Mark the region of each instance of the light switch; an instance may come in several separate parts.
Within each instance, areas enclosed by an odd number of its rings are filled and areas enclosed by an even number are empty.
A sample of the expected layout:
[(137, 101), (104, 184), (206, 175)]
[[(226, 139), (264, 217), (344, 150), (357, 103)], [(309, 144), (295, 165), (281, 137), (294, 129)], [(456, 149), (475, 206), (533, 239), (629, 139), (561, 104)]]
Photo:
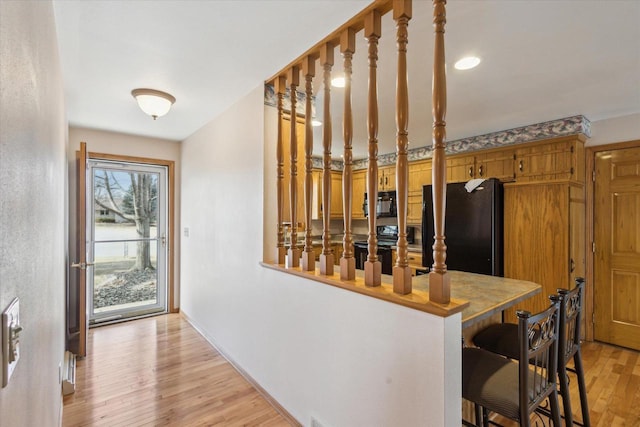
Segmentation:
[(189, 237), (190, 233), (190, 231), (189, 227), (184, 227), (183, 231), (184, 237)]
[(2, 314), (2, 388), (7, 385), (20, 357), (20, 334), (22, 331), (19, 318), (19, 299), (15, 298)]

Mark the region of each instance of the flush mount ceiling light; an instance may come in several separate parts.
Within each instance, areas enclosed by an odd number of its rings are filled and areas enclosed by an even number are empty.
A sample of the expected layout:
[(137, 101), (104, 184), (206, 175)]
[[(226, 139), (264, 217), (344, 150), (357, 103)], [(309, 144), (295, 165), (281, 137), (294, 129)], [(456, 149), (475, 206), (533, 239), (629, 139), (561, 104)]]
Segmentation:
[(313, 119), (311, 123), (313, 127), (317, 127), (322, 125), (322, 122), (316, 119)]
[(142, 111), (151, 116), (154, 120), (168, 113), (172, 105), (177, 100), (172, 95), (158, 90), (143, 88), (133, 89), (131, 93), (137, 102)]
[(455, 68), (459, 70), (466, 70), (471, 69), (475, 67), (481, 62), (479, 57), (469, 56), (463, 58), (459, 60), (454, 64), (454, 68)]
[(345, 80), (344, 76), (340, 76), (333, 78), (331, 81), (331, 85), (334, 87), (341, 87), (339, 88), (345, 87)]

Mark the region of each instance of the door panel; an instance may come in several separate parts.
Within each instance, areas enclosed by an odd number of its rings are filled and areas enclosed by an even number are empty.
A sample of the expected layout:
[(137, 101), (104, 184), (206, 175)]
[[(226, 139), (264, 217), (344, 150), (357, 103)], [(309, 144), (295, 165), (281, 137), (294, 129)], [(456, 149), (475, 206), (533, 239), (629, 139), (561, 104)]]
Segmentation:
[(94, 264), (88, 277), (90, 323), (95, 324), (106, 321), (121, 320), (151, 313), (167, 311), (166, 297), (167, 289), (167, 249), (166, 245), (167, 227), (167, 169), (163, 166), (145, 165), (123, 162), (91, 160), (90, 165), (91, 187), (89, 209), (86, 216), (90, 219), (88, 231), (89, 238), (89, 258)]
[(597, 153), (595, 165), (596, 171), (594, 221), (594, 231), (596, 251), (594, 264), (595, 306), (595, 324), (594, 329), (595, 339), (622, 346), (640, 350), (640, 147), (635, 148), (607, 151)]

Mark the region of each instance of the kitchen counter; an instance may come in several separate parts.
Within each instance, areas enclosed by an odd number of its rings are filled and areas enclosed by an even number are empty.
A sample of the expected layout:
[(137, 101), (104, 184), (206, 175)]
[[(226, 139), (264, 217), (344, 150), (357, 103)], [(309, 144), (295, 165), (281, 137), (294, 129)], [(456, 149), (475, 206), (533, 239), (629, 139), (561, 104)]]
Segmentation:
[[(462, 311), (462, 329), (467, 328), (492, 316), (532, 296), (541, 292), (541, 285), (527, 281), (456, 271), (449, 271), (451, 287), (451, 298), (469, 301), (469, 306)], [(415, 276), (412, 281), (413, 289), (428, 292), (429, 288), (429, 275)], [(392, 281), (392, 276), (387, 276), (388, 280)]]

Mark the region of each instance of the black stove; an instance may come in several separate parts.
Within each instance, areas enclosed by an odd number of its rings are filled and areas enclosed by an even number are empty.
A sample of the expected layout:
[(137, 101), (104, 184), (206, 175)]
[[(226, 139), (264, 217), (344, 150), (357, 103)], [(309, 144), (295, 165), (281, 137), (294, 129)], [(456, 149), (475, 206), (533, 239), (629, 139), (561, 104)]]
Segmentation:
[[(383, 225), (376, 227), (378, 243), (377, 253), (378, 258), (382, 265), (382, 274), (392, 274), (392, 247), (396, 246), (398, 237), (398, 225)], [(357, 269), (364, 269), (364, 264), (368, 255), (368, 242), (365, 240), (354, 242), (354, 253)], [(407, 239), (409, 243), (414, 243), (414, 227), (408, 227)]]

